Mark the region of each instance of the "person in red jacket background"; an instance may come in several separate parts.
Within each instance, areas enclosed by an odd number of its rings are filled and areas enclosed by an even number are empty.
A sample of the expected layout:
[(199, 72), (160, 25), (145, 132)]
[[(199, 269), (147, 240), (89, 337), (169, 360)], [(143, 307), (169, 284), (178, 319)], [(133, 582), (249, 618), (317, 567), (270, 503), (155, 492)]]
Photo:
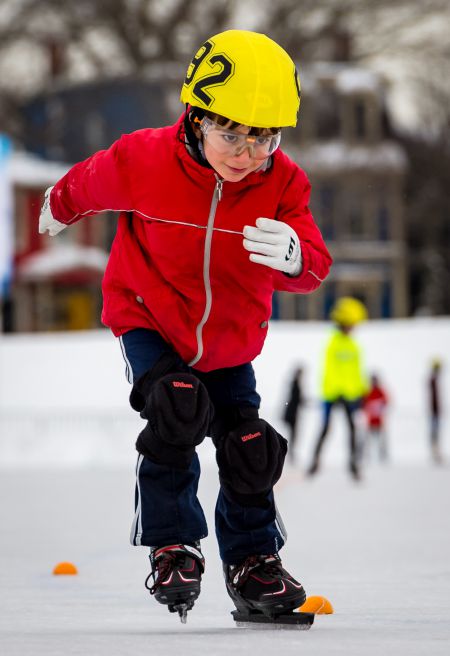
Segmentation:
[(199, 540), (207, 535), (206, 521), (197, 496), (200, 467), (195, 447), (209, 434), (215, 443), (220, 485), (215, 514), (216, 532), (228, 590), (237, 608), (273, 615), (300, 606), (305, 595), (303, 588), (282, 566), (278, 553), (286, 539), (275, 505), (272, 488), (281, 475), (287, 447), (285, 439), (259, 415), (260, 399), (251, 362), (261, 352), (268, 329), (274, 290), (308, 294), (317, 288), (329, 272), (331, 258), (308, 207), (310, 185), (304, 172), (279, 149), (282, 127), (295, 126), (300, 102), (300, 85), (295, 65), (287, 53), (266, 35), (234, 29), (211, 37), (200, 47), (190, 63), (180, 96), (187, 109), (174, 125), (123, 135), (116, 143), (75, 166), (47, 192), (38, 229), (53, 235), (87, 216), (107, 210), (120, 211), (118, 227), (103, 281), (103, 321), (120, 340), (132, 389), (129, 403), (148, 422), (135, 443), (138, 452), (135, 515), (130, 542), (150, 547), (151, 574), (145, 582), (156, 599), (184, 619), (199, 593), (204, 563)]
[(371, 378), (369, 391), (363, 400), (362, 407), (365, 417), (366, 422), (367, 438), (365, 447), (366, 453), (370, 448), (371, 442), (376, 440), (378, 444), (379, 456), (380, 460), (384, 462), (388, 459), (387, 441), (385, 421), (386, 410), (388, 405), (388, 396), (377, 375), (373, 374)]

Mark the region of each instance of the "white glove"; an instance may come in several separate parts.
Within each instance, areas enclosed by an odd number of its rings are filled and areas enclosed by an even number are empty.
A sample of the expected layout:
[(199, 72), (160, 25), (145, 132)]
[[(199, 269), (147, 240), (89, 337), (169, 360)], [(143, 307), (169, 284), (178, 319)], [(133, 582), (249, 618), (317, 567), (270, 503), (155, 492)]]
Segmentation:
[(50, 203), (50, 194), (53, 187), (49, 187), (46, 191), (43, 205), (41, 211), (39, 219), (39, 233), (44, 234), (48, 230), (50, 236), (54, 236), (68, 226), (60, 222), (53, 217), (51, 212)]
[(250, 261), (264, 265), (283, 272), (291, 276), (296, 276), (301, 272), (302, 260), (300, 242), (296, 232), (287, 224), (283, 222), (261, 217), (256, 220), (256, 227), (245, 226), (243, 231), (244, 239), (243, 244), (245, 249), (251, 253), (249, 257)]

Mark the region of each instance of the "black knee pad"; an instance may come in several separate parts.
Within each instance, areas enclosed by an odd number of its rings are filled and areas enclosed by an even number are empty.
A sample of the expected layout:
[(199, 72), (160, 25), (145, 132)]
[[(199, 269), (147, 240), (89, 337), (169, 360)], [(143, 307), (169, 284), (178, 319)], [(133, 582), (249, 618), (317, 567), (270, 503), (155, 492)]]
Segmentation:
[(142, 414), (148, 421), (147, 425), (140, 434), (136, 443), (137, 451), (156, 463), (182, 469), (188, 468), (195, 450), (195, 446), (201, 443), (205, 437), (212, 417), (213, 409), (206, 387), (194, 375), (186, 373), (166, 375), (152, 385)]
[(219, 443), (217, 449), (216, 456), (219, 467), (219, 477), (224, 492), (233, 500), (245, 506), (260, 506), (265, 504), (267, 495), (279, 479), (281, 475), (287, 450), (287, 441), (269, 424), (264, 420), (259, 418), (242, 422), (238, 427), (225, 435)]
[(217, 449), (225, 435), (226, 435), (238, 427), (244, 422), (255, 420), (259, 418), (258, 408), (251, 405), (231, 405), (227, 406), (216, 406), (213, 420), (211, 424), (209, 434), (213, 441)]
[(175, 373), (188, 372), (188, 368), (178, 355), (170, 350), (161, 355), (152, 368), (147, 371), (135, 381), (129, 398), (131, 407), (142, 414), (143, 418), (146, 418), (144, 410), (151, 389), (155, 383), (164, 376), (170, 373)]

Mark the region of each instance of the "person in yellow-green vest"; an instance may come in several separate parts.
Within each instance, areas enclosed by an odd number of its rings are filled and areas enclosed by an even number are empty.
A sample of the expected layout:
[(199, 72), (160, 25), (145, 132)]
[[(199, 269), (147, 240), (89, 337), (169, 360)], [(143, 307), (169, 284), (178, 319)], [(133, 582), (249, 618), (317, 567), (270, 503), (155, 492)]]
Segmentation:
[(353, 327), (367, 318), (367, 312), (365, 306), (357, 299), (350, 297), (341, 297), (336, 302), (329, 316), (336, 325), (326, 346), (324, 361), (321, 394), (323, 402), (323, 424), (314, 451), (312, 461), (307, 473), (311, 476), (318, 471), (320, 464), (320, 455), (329, 430), (331, 413), (334, 407), (340, 406), (344, 409), (349, 429), (349, 469), (352, 476), (356, 479), (360, 479), (359, 457), (354, 418), (355, 411), (359, 408), (362, 400), (368, 390), (368, 382), (363, 370), (360, 348), (358, 344), (351, 334)]

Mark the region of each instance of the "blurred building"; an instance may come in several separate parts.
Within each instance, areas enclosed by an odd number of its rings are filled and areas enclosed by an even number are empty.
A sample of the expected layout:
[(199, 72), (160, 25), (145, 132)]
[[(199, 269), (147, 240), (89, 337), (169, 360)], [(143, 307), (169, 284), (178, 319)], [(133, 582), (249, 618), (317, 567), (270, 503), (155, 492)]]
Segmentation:
[(14, 222), (13, 244), (14, 248), (14, 267), (11, 291), (4, 320), (4, 330), (19, 332), (88, 329), (100, 326), (101, 298), (101, 282), (115, 228), (115, 221), (108, 221), (108, 217), (104, 215), (77, 224), (54, 239), (38, 233), (38, 219), (46, 188), (67, 172), (68, 166), (43, 160), (28, 154), (14, 152), (9, 165), (9, 178), (12, 186)]
[(96, 151), (108, 147), (122, 134), (146, 127), (155, 127), (172, 122), (183, 109), (175, 97), (180, 91), (170, 84), (172, 79), (179, 83), (180, 73), (165, 68), (147, 79), (129, 77), (74, 84), (61, 83), (56, 76), (50, 90), (27, 102), (23, 108), (23, 144), (27, 154), (13, 153), (10, 167), (14, 212), (14, 274), (11, 295), (5, 304), (3, 328), (15, 332), (88, 329), (99, 327), (102, 304), (101, 283), (117, 223), (114, 213), (109, 212), (78, 223), (55, 238), (38, 234), (38, 219), (46, 188), (55, 183), (70, 167), (63, 162), (80, 161)]
[(309, 296), (279, 295), (279, 316), (286, 319), (323, 319), (336, 298), (343, 295), (357, 296), (368, 306), (370, 318), (401, 317), (408, 314), (407, 289), (407, 267), (404, 230), (404, 208), (403, 193), (407, 164), (406, 155), (399, 143), (390, 138), (381, 75), (345, 63), (322, 63), (302, 68), (302, 95), (301, 118), (294, 137), (286, 148), (291, 157), (306, 171), (312, 184), (311, 209), (334, 259), (330, 276), (318, 291)]
[[(173, 121), (168, 108), (172, 99), (170, 80), (170, 72), (164, 71), (164, 76), (159, 79), (148, 79), (128, 77), (100, 80), (92, 82), (72, 84), (55, 83), (49, 91), (34, 98), (23, 107), (24, 128), (23, 133), (24, 145), (26, 149), (38, 155), (51, 160), (76, 162), (85, 159), (95, 151), (107, 148), (123, 134), (147, 127), (159, 127)], [(182, 112), (182, 106), (178, 103), (178, 113)]]

